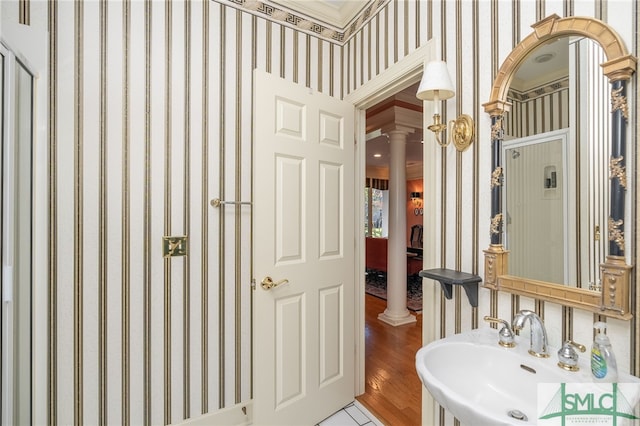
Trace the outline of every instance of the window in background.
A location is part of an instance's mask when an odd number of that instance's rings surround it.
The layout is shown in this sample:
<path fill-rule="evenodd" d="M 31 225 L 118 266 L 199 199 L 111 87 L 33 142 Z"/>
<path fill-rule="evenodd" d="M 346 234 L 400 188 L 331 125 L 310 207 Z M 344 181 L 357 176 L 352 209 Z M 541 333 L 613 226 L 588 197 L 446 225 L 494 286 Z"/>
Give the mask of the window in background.
<path fill-rule="evenodd" d="M 389 191 L 372 188 L 365 188 L 365 236 L 370 237 L 379 238 L 388 236 L 388 199 Z"/>

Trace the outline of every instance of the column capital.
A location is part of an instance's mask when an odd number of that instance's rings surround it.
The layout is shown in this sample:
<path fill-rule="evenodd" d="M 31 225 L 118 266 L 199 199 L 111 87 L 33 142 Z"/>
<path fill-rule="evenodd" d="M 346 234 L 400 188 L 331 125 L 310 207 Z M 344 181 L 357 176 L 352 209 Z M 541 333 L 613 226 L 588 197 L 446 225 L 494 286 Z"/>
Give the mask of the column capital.
<path fill-rule="evenodd" d="M 386 127 L 382 128 L 382 133 L 385 133 L 391 136 L 393 134 L 402 134 L 407 135 L 411 133 L 414 133 L 416 129 L 411 127 L 407 127 L 399 125 L 393 125 Z"/>

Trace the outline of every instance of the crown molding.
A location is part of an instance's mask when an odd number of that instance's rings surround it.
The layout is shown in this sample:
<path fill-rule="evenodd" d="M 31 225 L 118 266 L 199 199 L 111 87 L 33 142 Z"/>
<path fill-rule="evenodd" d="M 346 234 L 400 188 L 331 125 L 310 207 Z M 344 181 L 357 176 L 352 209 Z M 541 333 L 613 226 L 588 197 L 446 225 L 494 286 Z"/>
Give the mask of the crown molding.
<path fill-rule="evenodd" d="M 337 0 L 323 1 L 265 0 L 212 0 L 218 3 L 233 7 L 271 21 L 320 38 L 339 45 L 343 45 L 378 13 L 380 9 L 387 5 L 391 0 L 364 0 L 342 1 Z M 344 19 L 338 20 L 336 16 L 344 13 Z"/>

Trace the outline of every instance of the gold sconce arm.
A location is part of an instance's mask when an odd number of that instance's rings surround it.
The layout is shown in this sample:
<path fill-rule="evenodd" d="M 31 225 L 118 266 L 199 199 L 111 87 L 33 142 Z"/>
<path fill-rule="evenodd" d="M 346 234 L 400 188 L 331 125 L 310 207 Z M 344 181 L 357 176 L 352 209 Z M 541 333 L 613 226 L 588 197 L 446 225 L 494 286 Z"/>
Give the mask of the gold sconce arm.
<path fill-rule="evenodd" d="M 433 124 L 429 125 L 427 128 L 434 133 L 437 142 L 439 146 L 444 147 L 448 146 L 452 142 L 458 151 L 462 152 L 469 148 L 475 139 L 474 122 L 470 115 L 462 114 L 455 120 L 450 120 L 448 125 L 441 122 L 441 118 L 439 114 L 434 114 L 433 119 Z M 448 127 L 449 133 L 446 143 L 442 143 L 440 134 Z"/>
<path fill-rule="evenodd" d="M 433 124 L 429 125 L 428 129 L 435 134 L 436 141 L 441 147 L 445 147 L 449 144 L 449 140 L 445 143 L 441 142 L 440 134 L 447 128 L 447 124 L 441 123 L 441 119 L 440 114 L 437 113 L 433 115 Z"/>

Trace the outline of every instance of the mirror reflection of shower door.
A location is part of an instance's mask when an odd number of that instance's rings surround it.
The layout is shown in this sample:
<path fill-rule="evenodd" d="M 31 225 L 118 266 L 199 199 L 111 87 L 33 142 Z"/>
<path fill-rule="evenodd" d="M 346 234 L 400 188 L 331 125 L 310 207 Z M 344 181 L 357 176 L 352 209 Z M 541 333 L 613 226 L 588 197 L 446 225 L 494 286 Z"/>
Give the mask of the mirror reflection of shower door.
<path fill-rule="evenodd" d="M 508 189 L 505 194 L 506 230 L 505 236 L 507 248 L 511 251 L 509 259 L 509 274 L 555 283 L 567 283 L 566 252 L 566 206 L 565 163 L 566 131 L 556 131 L 546 134 L 510 141 L 505 145 L 505 172 Z"/>
<path fill-rule="evenodd" d="M 1 181 L 1 222 L 2 244 L 1 248 L 2 268 L 1 338 L 1 351 L 2 355 L 0 420 L 2 424 L 31 424 L 32 376 L 32 292 L 33 288 L 32 271 L 32 244 L 33 154 L 33 132 L 34 76 L 8 48 L 0 44 L 1 66 L 0 115 L 2 146 L 0 171 Z"/>

